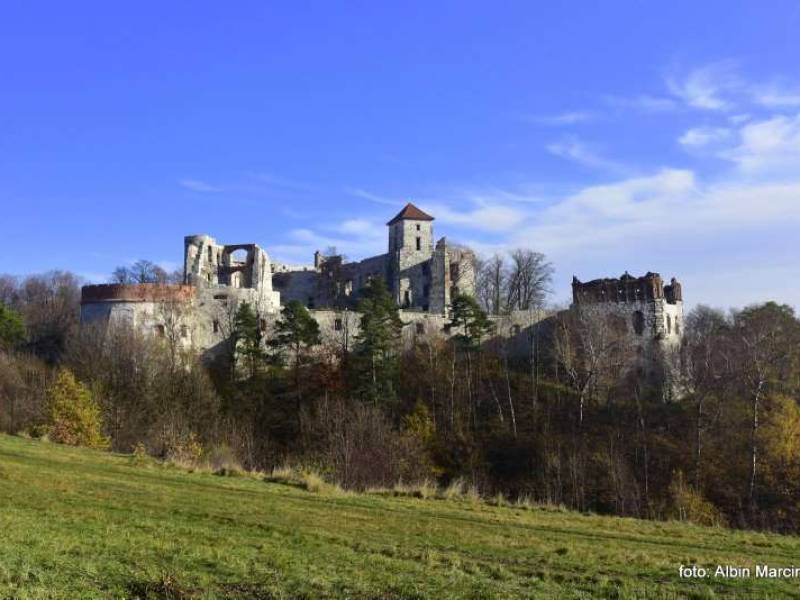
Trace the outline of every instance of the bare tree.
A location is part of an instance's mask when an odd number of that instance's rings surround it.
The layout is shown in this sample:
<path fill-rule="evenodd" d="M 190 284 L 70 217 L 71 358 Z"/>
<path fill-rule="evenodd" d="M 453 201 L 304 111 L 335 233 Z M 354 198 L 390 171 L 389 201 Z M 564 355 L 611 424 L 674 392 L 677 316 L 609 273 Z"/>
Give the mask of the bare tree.
<path fill-rule="evenodd" d="M 557 317 L 553 351 L 556 360 L 578 398 L 578 423 L 582 426 L 586 402 L 598 389 L 612 385 L 620 376 L 625 368 L 630 365 L 632 348 L 623 323 L 601 309 L 590 306 L 575 306 L 571 310 L 563 312 Z"/>
<path fill-rule="evenodd" d="M 74 334 L 78 326 L 80 310 L 80 279 L 72 273 L 60 271 L 54 271 L 41 275 L 28 276 L 19 287 L 17 308 L 24 316 L 28 332 L 30 349 L 39 356 L 49 362 L 59 362 L 69 337 Z"/>
<path fill-rule="evenodd" d="M 720 398 L 725 395 L 725 390 L 732 378 L 729 338 L 731 325 L 722 312 L 700 304 L 687 317 L 680 358 L 681 376 L 681 386 L 694 404 L 695 420 L 694 463 L 694 486 L 699 489 L 701 482 L 704 433 L 708 423 L 707 404 L 714 398 Z"/>
<path fill-rule="evenodd" d="M 476 288 L 477 295 L 482 307 L 489 315 L 500 315 L 505 305 L 505 288 L 508 275 L 505 260 L 502 255 L 496 253 L 487 259 L 478 261 L 476 268 L 477 275 Z"/>
<path fill-rule="evenodd" d="M 516 249 L 511 254 L 511 263 L 507 279 L 507 285 L 506 302 L 508 310 L 527 310 L 532 306 L 541 304 L 550 290 L 550 286 L 554 270 L 552 265 L 543 254 L 527 249 Z"/>
<path fill-rule="evenodd" d="M 115 269 L 111 276 L 112 283 L 127 284 L 158 283 L 163 284 L 173 282 L 176 277 L 175 273 L 169 274 L 162 268 L 149 260 L 141 259 L 129 267 L 124 266 L 120 266 Z M 181 272 L 179 279 L 181 282 L 183 277 Z"/>
<path fill-rule="evenodd" d="M 7 305 L 5 306 L 13 307 L 17 306 L 18 298 L 18 281 L 14 276 L 8 275 L 0 275 L 0 303 Z"/>

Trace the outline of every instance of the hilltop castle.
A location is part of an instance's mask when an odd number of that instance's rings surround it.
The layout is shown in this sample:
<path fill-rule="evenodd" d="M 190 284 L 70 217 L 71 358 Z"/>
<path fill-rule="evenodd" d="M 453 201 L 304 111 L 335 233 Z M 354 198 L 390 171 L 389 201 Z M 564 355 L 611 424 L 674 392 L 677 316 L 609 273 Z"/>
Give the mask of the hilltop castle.
<path fill-rule="evenodd" d="M 303 302 L 325 331 L 336 337 L 342 332 L 353 334 L 357 329 L 356 308 L 359 292 L 371 278 L 383 278 L 400 309 L 405 323 L 414 323 L 413 334 L 441 331 L 446 321 L 452 298 L 460 293 L 475 294 L 475 257 L 471 251 L 448 243 L 444 237 L 434 243 L 433 217 L 409 203 L 388 222 L 388 248 L 386 253 L 356 262 L 346 262 L 341 255 L 324 255 L 318 251 L 314 254 L 313 264 L 296 266 L 272 261 L 265 250 L 255 244 L 219 244 L 209 235 L 190 235 L 184 239 L 184 281 L 182 285 L 142 284 L 110 284 L 85 286 L 82 291 L 81 319 L 83 323 L 123 321 L 143 330 L 166 336 L 169 327 L 178 327 L 183 344 L 203 350 L 212 349 L 230 334 L 236 307 L 243 302 L 250 304 L 258 314 L 264 331 L 277 318 L 283 305 L 292 300 Z"/>
<path fill-rule="evenodd" d="M 475 256 L 470 250 L 449 244 L 444 237 L 434 243 L 433 217 L 409 203 L 388 222 L 388 252 L 356 262 L 346 262 L 341 255 L 314 254 L 313 264 L 297 266 L 273 261 L 258 244 L 219 244 L 209 235 L 190 235 L 184 239 L 184 282 L 180 285 L 148 284 L 112 284 L 84 286 L 82 291 L 81 322 L 125 322 L 139 329 L 179 340 L 181 345 L 209 352 L 231 335 L 236 308 L 244 301 L 253 307 L 266 333 L 286 303 L 293 300 L 303 303 L 320 324 L 323 338 L 345 344 L 358 330 L 359 319 L 355 309 L 360 291 L 371 278 L 382 278 L 399 306 L 406 339 L 425 334 L 449 335 L 443 330 L 448 320 L 452 298 L 461 293 L 474 295 L 476 286 Z M 648 350 L 680 341 L 683 316 L 681 285 L 674 279 L 666 286 L 656 272 L 637 278 L 626 273 L 618 279 L 600 279 L 584 283 L 573 279 L 573 307 L 591 307 L 592 318 L 612 320 L 630 336 L 631 344 Z M 530 344 L 527 334 L 533 324 L 549 316 L 542 310 L 525 310 L 494 318 L 498 337 L 514 340 L 517 351 L 528 352 Z"/>

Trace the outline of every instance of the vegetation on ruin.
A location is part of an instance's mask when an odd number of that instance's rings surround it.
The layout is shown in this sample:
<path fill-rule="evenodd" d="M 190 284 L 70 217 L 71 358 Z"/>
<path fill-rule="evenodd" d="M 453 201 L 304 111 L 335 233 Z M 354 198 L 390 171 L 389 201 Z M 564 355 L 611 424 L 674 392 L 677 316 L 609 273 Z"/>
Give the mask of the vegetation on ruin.
<path fill-rule="evenodd" d="M 0 522 L 4 538 L 0 550 L 0 596 L 18 598 L 191 598 L 236 597 L 465 598 L 551 597 L 572 598 L 776 597 L 796 593 L 795 580 L 707 578 L 701 581 L 678 578 L 678 565 L 790 565 L 800 552 L 800 540 L 794 537 L 575 513 L 526 501 L 513 504 L 502 498 L 481 502 L 465 488 L 408 487 L 365 494 L 346 493 L 309 474 L 298 484 L 285 469 L 269 477 L 217 468 L 228 476 L 161 463 L 140 454 L 119 455 L 0 435 Z"/>

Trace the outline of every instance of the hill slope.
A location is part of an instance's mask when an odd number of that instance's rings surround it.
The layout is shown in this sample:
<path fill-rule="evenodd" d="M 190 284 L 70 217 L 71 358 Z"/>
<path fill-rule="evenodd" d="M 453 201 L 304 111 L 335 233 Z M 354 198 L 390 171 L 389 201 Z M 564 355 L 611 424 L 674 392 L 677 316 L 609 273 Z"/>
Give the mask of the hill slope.
<path fill-rule="evenodd" d="M 332 496 L 315 494 L 293 487 L 244 478 L 221 477 L 160 466 L 137 464 L 131 457 L 71 448 L 0 435 L 0 597 L 296 597 L 645 597 L 779 596 L 797 594 L 799 579 L 679 579 L 679 564 L 751 566 L 755 564 L 790 565 L 800 550 L 798 538 L 565 513 L 492 507 L 464 502 L 371 496 Z"/>

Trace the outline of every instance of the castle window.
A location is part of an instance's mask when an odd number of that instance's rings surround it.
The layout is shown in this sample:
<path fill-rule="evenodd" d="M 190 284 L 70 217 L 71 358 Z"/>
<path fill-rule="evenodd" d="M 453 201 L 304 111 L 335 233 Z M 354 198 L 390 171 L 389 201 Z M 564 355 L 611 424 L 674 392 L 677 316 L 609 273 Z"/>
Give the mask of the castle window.
<path fill-rule="evenodd" d="M 213 262 L 213 251 L 212 247 L 209 246 L 207 250 L 208 257 L 208 261 L 211 262 Z"/>
<path fill-rule="evenodd" d="M 404 295 L 404 307 L 408 307 L 411 303 L 411 294 L 410 290 L 405 290 Z"/>
<path fill-rule="evenodd" d="M 459 267 L 458 263 L 451 263 L 450 266 L 450 274 L 451 280 L 456 280 L 459 276 Z"/>
<path fill-rule="evenodd" d="M 312 309 L 314 308 L 314 300 L 312 296 L 309 296 L 307 302 L 307 308 Z"/>
<path fill-rule="evenodd" d="M 672 332 L 672 321 L 670 315 L 666 315 L 666 324 L 667 334 L 671 334 Z"/>
<path fill-rule="evenodd" d="M 267 323 L 265 319 L 260 319 L 259 323 L 260 329 L 261 332 L 266 331 L 267 327 Z"/>
<path fill-rule="evenodd" d="M 161 337 L 161 338 L 165 337 L 165 326 L 161 324 L 154 326 L 155 333 L 157 337 Z"/>
<path fill-rule="evenodd" d="M 207 279 L 209 283 L 211 282 L 212 278 L 211 273 L 208 273 L 207 275 Z"/>
<path fill-rule="evenodd" d="M 644 314 L 640 311 L 634 311 L 632 318 L 632 322 L 634 330 L 637 335 L 643 335 L 644 331 L 645 323 Z"/>
<path fill-rule="evenodd" d="M 337 331 L 341 331 L 343 326 L 342 321 L 340 318 L 338 318 L 334 320 L 334 330 Z"/>
<path fill-rule="evenodd" d="M 219 321 L 215 319 L 212 324 L 213 332 L 218 334 L 220 327 Z"/>
<path fill-rule="evenodd" d="M 420 322 L 417 322 L 415 326 L 416 328 L 416 333 L 419 334 L 424 334 L 425 330 L 425 328 L 424 323 Z"/>
<path fill-rule="evenodd" d="M 417 224 L 416 226 L 416 230 L 419 231 L 420 231 L 421 227 L 420 224 Z"/>
<path fill-rule="evenodd" d="M 182 325 L 184 326 L 181 326 L 180 333 L 182 338 L 187 338 L 188 336 L 188 328 L 186 325 Z"/>
<path fill-rule="evenodd" d="M 416 237 L 416 250 L 419 251 L 421 250 L 421 239 L 420 237 Z"/>

